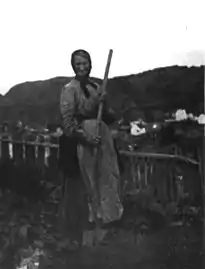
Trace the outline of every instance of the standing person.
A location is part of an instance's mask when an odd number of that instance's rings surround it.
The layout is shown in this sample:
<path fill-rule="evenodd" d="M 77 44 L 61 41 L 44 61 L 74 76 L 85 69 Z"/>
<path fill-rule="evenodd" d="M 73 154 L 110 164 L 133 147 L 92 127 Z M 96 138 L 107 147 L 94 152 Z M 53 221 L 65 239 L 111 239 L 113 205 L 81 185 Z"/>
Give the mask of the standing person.
<path fill-rule="evenodd" d="M 67 177 L 65 184 L 64 196 L 62 206 L 61 215 L 65 217 L 63 223 L 64 239 L 65 235 L 69 246 L 73 246 L 71 242 L 77 246 L 82 243 L 82 237 L 83 233 L 88 227 L 88 220 L 92 215 L 92 211 L 88 203 L 97 197 L 93 187 L 96 179 L 93 174 L 94 164 L 94 147 L 100 147 L 100 158 L 98 161 L 98 187 L 100 200 L 97 212 L 98 218 L 103 225 L 120 219 L 122 214 L 122 205 L 119 198 L 119 190 L 120 174 L 117 161 L 117 157 L 109 128 L 104 121 L 101 123 L 100 136 L 95 136 L 97 114 L 99 102 L 106 98 L 101 92 L 98 84 L 91 80 L 89 76 L 92 68 L 91 59 L 89 53 L 84 50 L 76 50 L 71 57 L 71 64 L 76 76 L 68 84 L 63 87 L 60 102 L 60 107 L 63 123 L 64 134 L 60 140 L 60 160 L 64 173 Z M 115 119 L 107 108 L 104 112 L 104 119 L 107 123 L 111 123 Z"/>

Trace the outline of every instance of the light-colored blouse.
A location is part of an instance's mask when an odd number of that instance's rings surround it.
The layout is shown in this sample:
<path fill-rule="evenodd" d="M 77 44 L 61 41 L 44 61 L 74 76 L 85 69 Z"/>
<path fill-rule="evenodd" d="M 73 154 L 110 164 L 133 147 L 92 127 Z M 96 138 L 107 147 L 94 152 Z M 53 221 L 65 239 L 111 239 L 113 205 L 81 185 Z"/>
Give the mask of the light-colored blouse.
<path fill-rule="evenodd" d="M 86 97 L 83 90 L 80 85 L 79 81 L 73 78 L 70 82 L 63 87 L 60 98 L 60 109 L 63 121 L 64 131 L 67 136 L 71 135 L 74 131 L 80 127 L 81 122 L 79 119 L 83 117 L 86 118 L 96 118 L 98 105 L 100 100 L 100 86 L 92 81 L 92 84 L 88 84 L 87 83 L 86 87 L 91 96 Z M 96 87 L 92 86 L 93 83 Z"/>

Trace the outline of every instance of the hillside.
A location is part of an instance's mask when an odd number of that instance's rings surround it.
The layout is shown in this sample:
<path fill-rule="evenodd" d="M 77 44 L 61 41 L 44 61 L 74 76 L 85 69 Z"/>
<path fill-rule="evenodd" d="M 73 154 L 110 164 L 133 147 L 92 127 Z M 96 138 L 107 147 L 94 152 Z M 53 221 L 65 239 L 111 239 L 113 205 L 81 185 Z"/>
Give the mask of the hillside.
<path fill-rule="evenodd" d="M 159 113 L 172 110 L 176 108 L 184 108 L 192 112 L 197 113 L 201 110 L 204 98 L 204 90 L 203 92 L 204 82 L 203 67 L 187 67 L 171 66 L 173 67 L 160 68 L 144 72 L 139 74 L 109 79 L 108 84 L 108 101 L 112 108 L 118 113 L 119 117 L 123 116 L 127 119 L 135 119 L 138 115 L 142 115 L 146 118 L 152 119 L 156 115 L 162 115 Z M 5 96 L 0 96 L 0 121 L 7 121 L 14 122 L 21 120 L 26 123 L 34 122 L 44 124 L 48 122 L 57 123 L 60 121 L 59 106 L 59 97 L 62 86 L 70 81 L 71 77 L 58 77 L 43 81 L 26 82 L 13 86 Z M 100 80 L 95 78 L 96 81 L 100 82 Z"/>

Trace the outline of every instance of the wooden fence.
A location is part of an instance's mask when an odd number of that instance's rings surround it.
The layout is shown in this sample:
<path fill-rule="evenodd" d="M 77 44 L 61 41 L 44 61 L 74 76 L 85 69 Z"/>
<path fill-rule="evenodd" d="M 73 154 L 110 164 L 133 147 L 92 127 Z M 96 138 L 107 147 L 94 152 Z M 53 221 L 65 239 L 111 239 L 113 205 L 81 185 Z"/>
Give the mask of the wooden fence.
<path fill-rule="evenodd" d="M 126 193 L 131 193 L 140 189 L 141 190 L 147 189 L 149 185 L 153 187 L 153 192 L 159 201 L 165 203 L 169 201 L 178 201 L 183 193 L 188 193 L 193 196 L 200 191 L 201 186 L 200 177 L 199 160 L 195 160 L 175 154 L 171 154 L 157 153 L 120 151 L 120 153 L 125 170 L 122 176 L 121 191 L 123 198 Z M 38 138 L 33 141 L 20 141 L 14 140 L 10 137 L 5 137 L 0 139 L 0 157 L 1 163 L 11 159 L 14 165 L 23 167 L 28 170 L 35 172 L 35 176 L 38 177 L 42 180 L 46 180 L 58 182 L 59 174 L 60 173 L 58 165 L 59 149 L 57 137 L 43 142 L 38 142 Z"/>

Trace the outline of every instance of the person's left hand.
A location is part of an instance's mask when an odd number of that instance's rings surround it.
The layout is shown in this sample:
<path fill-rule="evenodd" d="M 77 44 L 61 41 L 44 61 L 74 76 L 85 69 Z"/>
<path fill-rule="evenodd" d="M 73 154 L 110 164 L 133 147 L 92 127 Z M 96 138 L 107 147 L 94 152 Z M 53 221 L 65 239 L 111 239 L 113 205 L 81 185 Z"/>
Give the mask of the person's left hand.
<path fill-rule="evenodd" d="M 103 102 L 105 101 L 107 94 L 105 91 L 101 93 L 100 96 L 100 101 Z"/>

